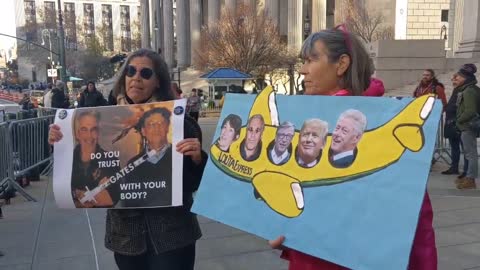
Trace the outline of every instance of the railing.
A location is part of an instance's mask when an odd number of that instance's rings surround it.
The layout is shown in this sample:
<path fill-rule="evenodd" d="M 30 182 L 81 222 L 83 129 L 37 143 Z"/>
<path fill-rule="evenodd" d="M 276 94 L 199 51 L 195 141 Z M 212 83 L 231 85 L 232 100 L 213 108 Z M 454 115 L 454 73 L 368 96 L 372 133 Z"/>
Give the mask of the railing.
<path fill-rule="evenodd" d="M 5 123 L 0 123 L 0 197 L 10 188 L 9 173 L 9 166 L 11 162 L 12 158 L 11 156 L 11 152 L 8 141 L 8 123 L 4 122 Z"/>
<path fill-rule="evenodd" d="M 220 115 L 222 108 L 218 106 L 214 106 L 216 107 L 206 107 L 201 109 L 200 112 L 200 117 L 216 117 L 220 116 Z"/>
<path fill-rule="evenodd" d="M 54 116 L 56 113 L 56 109 L 52 108 L 37 108 L 33 110 L 36 111 L 37 116 L 39 117 L 50 116 Z"/>
<path fill-rule="evenodd" d="M 17 103 L 21 101 L 23 97 L 24 96 L 20 93 L 12 90 L 13 91 L 5 90 L 0 90 L 0 99 L 3 99 L 11 101 Z"/>
<path fill-rule="evenodd" d="M 434 152 L 433 157 L 432 163 L 434 163 L 441 159 L 445 161 L 447 164 L 451 164 L 451 159 L 450 148 L 447 143 L 447 139 L 444 136 L 444 119 L 443 115 L 442 115 L 437 133 L 435 148 Z"/>
<path fill-rule="evenodd" d="M 54 122 L 54 115 L 41 117 L 8 122 L 0 124 L 0 168 L 2 169 L 0 173 L 0 196 L 7 189 L 8 185 L 11 185 L 28 200 L 35 201 L 35 199 L 26 192 L 14 179 L 24 176 L 32 170 L 44 164 L 48 164 L 41 174 L 43 174 L 51 169 L 52 161 L 52 157 L 50 147 L 47 142 L 49 125 Z"/>

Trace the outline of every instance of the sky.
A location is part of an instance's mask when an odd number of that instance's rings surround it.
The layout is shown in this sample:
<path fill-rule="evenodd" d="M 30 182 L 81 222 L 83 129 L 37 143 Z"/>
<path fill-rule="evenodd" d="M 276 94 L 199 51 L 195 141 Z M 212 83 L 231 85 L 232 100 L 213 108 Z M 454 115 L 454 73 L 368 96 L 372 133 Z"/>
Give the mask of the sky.
<path fill-rule="evenodd" d="M 1 20 L 0 27 L 0 33 L 6 34 L 14 36 L 16 35 L 15 23 L 15 19 L 14 0 L 1 0 L 0 16 Z M 15 43 L 15 39 L 2 36 L 0 36 L 0 50 L 11 48 Z"/>

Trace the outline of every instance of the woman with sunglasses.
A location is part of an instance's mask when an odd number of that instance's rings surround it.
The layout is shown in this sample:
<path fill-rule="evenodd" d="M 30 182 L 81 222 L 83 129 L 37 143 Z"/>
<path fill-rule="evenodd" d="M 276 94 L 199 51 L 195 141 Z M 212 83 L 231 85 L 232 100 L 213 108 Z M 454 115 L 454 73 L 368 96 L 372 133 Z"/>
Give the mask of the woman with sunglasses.
<path fill-rule="evenodd" d="M 367 52 L 356 36 L 347 32 L 342 28 L 337 27 L 336 29 L 326 30 L 311 34 L 304 42 L 301 53 L 304 63 L 299 72 L 304 75 L 305 89 L 305 95 L 355 96 L 365 95 L 364 90 L 368 88 L 373 70 L 372 62 Z M 425 193 L 409 263 L 409 270 L 437 270 L 437 257 L 434 232 L 432 227 L 433 213 L 428 193 Z M 348 269 L 333 263 L 287 248 L 283 248 L 284 236 L 281 236 L 275 240 L 269 242 L 272 248 L 284 249 L 281 257 L 290 261 L 289 270 L 325 270 Z"/>
<path fill-rule="evenodd" d="M 193 270 L 195 257 L 195 243 L 201 236 L 200 228 L 195 214 L 189 212 L 193 201 L 192 193 L 198 188 L 207 159 L 207 154 L 201 150 L 201 129 L 195 121 L 185 115 L 184 131 L 185 139 L 176 144 L 176 150 L 184 155 L 183 180 L 183 206 L 179 207 L 159 208 L 109 209 L 107 213 L 105 243 L 106 247 L 114 252 L 114 258 L 120 270 L 141 269 Z M 141 49 L 132 53 L 128 58 L 120 71 L 120 75 L 112 91 L 119 105 L 137 104 L 173 100 L 174 96 L 171 87 L 171 83 L 167 65 L 157 53 L 146 49 Z M 62 133 L 57 125 L 52 125 L 49 134 L 49 143 L 53 144 L 62 138 Z"/>

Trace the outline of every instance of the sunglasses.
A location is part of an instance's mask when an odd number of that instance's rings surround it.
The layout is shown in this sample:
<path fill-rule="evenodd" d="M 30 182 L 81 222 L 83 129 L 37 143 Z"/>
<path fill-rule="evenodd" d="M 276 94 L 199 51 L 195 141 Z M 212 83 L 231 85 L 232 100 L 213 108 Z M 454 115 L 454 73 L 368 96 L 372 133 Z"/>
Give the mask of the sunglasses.
<path fill-rule="evenodd" d="M 139 71 L 140 73 L 140 75 L 143 79 L 148 80 L 152 77 L 153 73 L 153 70 L 149 68 L 143 68 Z M 131 77 L 135 76 L 137 74 L 137 70 L 134 66 L 128 65 L 126 71 L 126 76 Z"/>
<path fill-rule="evenodd" d="M 349 32 L 348 32 L 345 24 L 340 24 L 334 28 L 334 30 L 338 30 L 342 31 L 344 37 L 345 43 L 346 46 L 349 54 L 351 54 L 351 42 Z"/>

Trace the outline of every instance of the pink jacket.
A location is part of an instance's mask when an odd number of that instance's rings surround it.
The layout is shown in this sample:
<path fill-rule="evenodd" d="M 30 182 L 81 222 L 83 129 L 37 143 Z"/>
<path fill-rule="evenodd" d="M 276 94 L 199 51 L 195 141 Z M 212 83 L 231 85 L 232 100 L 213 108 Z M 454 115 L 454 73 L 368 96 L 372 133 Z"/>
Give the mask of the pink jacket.
<path fill-rule="evenodd" d="M 370 86 L 365 90 L 364 95 L 365 96 L 374 96 L 379 97 L 383 96 L 385 92 L 385 88 L 383 82 L 379 79 L 371 77 Z"/>

